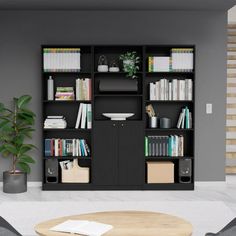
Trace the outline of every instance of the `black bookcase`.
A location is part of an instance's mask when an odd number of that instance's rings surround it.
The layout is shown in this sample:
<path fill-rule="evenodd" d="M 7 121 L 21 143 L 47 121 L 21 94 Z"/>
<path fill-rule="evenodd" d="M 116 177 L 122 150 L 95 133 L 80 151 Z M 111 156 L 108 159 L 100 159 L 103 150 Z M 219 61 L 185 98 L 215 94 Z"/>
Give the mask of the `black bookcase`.
<path fill-rule="evenodd" d="M 193 48 L 195 53 L 195 45 L 134 45 L 96 45 L 92 46 L 88 45 L 42 45 L 42 55 L 44 48 L 71 48 L 76 47 L 81 49 L 81 72 L 44 72 L 42 65 L 42 128 L 45 118 L 49 115 L 65 115 L 68 128 L 62 130 L 52 129 L 42 129 L 43 145 L 42 155 L 43 157 L 43 165 L 42 186 L 43 190 L 194 190 L 194 122 L 195 108 L 194 103 L 195 89 L 195 61 L 193 72 L 148 72 L 148 56 L 164 55 L 169 56 L 172 48 Z M 100 80 L 125 79 L 126 75 L 122 70 L 122 65 L 118 58 L 119 56 L 128 51 L 136 51 L 141 58 L 140 69 L 137 74 L 138 87 L 138 91 L 134 93 L 101 93 L 98 88 Z M 61 174 L 59 166 L 58 183 L 47 183 L 45 179 L 45 161 L 50 158 L 58 159 L 58 166 L 60 160 L 64 160 L 77 158 L 80 166 L 90 167 L 90 183 L 60 183 Z M 190 101 L 149 101 L 149 83 L 163 78 L 170 80 L 175 79 L 193 79 L 193 99 Z M 54 87 L 59 86 L 73 86 L 75 89 L 75 79 L 87 77 L 92 79 L 92 101 L 47 101 L 47 81 L 50 75 L 54 80 Z M 44 138 L 81 138 L 86 139 L 91 149 L 91 157 L 44 157 Z M 144 140 L 147 135 L 183 135 L 185 140 L 184 145 L 184 157 L 153 157 L 145 156 L 145 150 Z M 170 161 L 174 163 L 175 183 L 147 184 L 147 161 Z M 159 116 L 169 117 L 172 121 L 172 127 L 169 129 L 150 129 L 148 126 L 148 118 L 145 111 L 146 104 L 152 104 L 155 109 L 158 109 Z M 92 104 L 92 129 L 74 129 L 80 102 Z M 179 183 L 178 178 L 179 159 L 186 159 L 192 159 L 192 176 L 191 183 Z M 190 107 L 192 113 L 193 125 L 191 129 L 177 129 L 176 126 L 181 109 L 186 106 Z M 106 72 L 102 73 L 97 71 L 98 60 L 100 55 L 105 55 L 109 61 L 114 60 L 119 63 L 120 72 Z M 135 115 L 124 121 L 112 121 L 102 115 L 105 112 L 122 112 L 135 113 Z"/>

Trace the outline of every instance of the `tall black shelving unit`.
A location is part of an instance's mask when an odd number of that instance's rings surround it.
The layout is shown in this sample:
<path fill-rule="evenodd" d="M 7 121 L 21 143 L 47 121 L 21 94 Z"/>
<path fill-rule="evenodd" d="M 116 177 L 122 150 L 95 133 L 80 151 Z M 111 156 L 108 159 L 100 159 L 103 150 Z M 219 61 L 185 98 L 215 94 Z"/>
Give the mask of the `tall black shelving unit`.
<path fill-rule="evenodd" d="M 44 72 L 42 66 L 42 128 L 43 122 L 48 115 L 65 115 L 69 127 L 63 130 L 51 129 L 43 129 L 43 165 L 42 186 L 43 190 L 194 190 L 194 122 L 195 108 L 194 104 L 195 84 L 195 66 L 193 72 L 148 72 L 148 57 L 157 55 L 162 56 L 169 56 L 172 48 L 193 48 L 195 53 L 195 46 L 191 45 L 148 45 L 144 46 L 120 45 L 43 45 L 42 48 L 69 48 L 76 47 L 81 49 L 81 71 L 77 73 L 73 72 Z M 119 55 L 128 51 L 136 51 L 141 58 L 140 69 L 137 74 L 138 90 L 136 93 L 101 93 L 98 88 L 99 81 L 104 80 L 121 79 L 126 78 L 126 74 L 120 70 L 122 72 L 97 72 L 98 59 L 100 55 L 105 55 L 110 62 L 113 58 L 118 62 Z M 57 161 L 78 158 L 79 165 L 83 166 L 90 167 L 90 183 L 59 183 L 45 183 L 45 160 L 49 158 L 55 158 L 59 160 Z M 170 80 L 175 79 L 193 79 L 193 101 L 150 101 L 148 86 L 150 82 L 156 81 L 163 78 Z M 145 136 L 149 135 L 183 135 L 185 140 L 184 145 L 184 157 L 145 157 L 144 144 Z M 71 86 L 75 87 L 75 79 L 87 77 L 92 78 L 92 101 L 47 101 L 47 80 L 51 75 L 54 80 L 54 87 L 61 86 Z M 44 157 L 44 138 L 81 138 L 86 139 L 91 149 L 91 157 Z M 147 172 L 146 165 L 147 161 L 172 161 L 175 165 L 175 183 L 151 184 L 147 184 Z M 152 129 L 148 128 L 148 120 L 145 111 L 146 104 L 152 104 L 155 109 L 158 110 L 159 115 L 171 118 L 173 126 L 169 129 Z M 76 121 L 78 109 L 81 102 L 92 104 L 92 130 L 74 128 Z M 185 158 L 192 160 L 192 178 L 191 183 L 179 183 L 178 178 L 178 161 Z M 191 110 L 193 116 L 193 127 L 190 129 L 179 129 L 175 128 L 181 109 L 187 105 Z M 125 121 L 112 121 L 102 115 L 105 112 L 122 112 L 135 113 L 135 115 Z M 123 68 L 120 62 L 119 67 Z"/>

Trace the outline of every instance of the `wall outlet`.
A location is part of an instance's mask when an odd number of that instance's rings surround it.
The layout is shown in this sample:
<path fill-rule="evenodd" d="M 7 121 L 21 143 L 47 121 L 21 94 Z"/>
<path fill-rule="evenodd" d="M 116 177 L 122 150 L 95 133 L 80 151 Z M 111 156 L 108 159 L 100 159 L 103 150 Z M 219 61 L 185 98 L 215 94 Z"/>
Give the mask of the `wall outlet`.
<path fill-rule="evenodd" d="M 206 114 L 212 114 L 212 104 L 211 103 L 207 103 L 206 106 Z"/>

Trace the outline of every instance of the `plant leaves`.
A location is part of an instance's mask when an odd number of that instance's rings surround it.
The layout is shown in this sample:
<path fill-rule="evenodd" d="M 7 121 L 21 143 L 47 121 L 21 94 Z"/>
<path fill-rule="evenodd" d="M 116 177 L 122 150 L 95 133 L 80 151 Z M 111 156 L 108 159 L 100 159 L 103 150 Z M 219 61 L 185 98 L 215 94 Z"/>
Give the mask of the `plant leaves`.
<path fill-rule="evenodd" d="M 19 109 L 23 107 L 27 104 L 29 103 L 32 98 L 30 95 L 25 95 L 21 96 L 21 97 L 17 99 L 17 106 Z"/>
<path fill-rule="evenodd" d="M 16 147 L 10 144 L 5 144 L 4 146 L 6 150 L 10 153 L 11 153 L 15 155 L 17 154 L 17 151 Z"/>
<path fill-rule="evenodd" d="M 0 123 L 0 129 L 4 127 L 5 125 L 9 124 L 9 120 L 4 120 L 4 121 Z"/>
<path fill-rule="evenodd" d="M 17 161 L 17 165 L 23 172 L 30 173 L 30 167 L 27 163 L 19 161 L 18 163 Z"/>
<path fill-rule="evenodd" d="M 27 155 L 23 155 L 19 157 L 19 161 L 21 162 L 28 163 L 35 163 L 35 160 L 31 157 Z"/>

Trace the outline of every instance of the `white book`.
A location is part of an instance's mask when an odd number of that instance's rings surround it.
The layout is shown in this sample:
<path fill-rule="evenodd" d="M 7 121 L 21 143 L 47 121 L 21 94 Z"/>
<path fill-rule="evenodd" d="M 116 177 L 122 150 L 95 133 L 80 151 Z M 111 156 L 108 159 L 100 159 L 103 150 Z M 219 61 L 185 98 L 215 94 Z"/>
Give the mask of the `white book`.
<path fill-rule="evenodd" d="M 186 109 L 184 108 L 182 109 L 183 117 L 181 125 L 181 128 L 184 129 L 185 119 L 186 121 L 185 117 L 186 119 Z"/>
<path fill-rule="evenodd" d="M 177 79 L 173 79 L 172 84 L 172 88 L 173 94 L 172 99 L 174 100 L 178 100 L 178 92 L 177 94 L 178 86 L 178 80 Z"/>
<path fill-rule="evenodd" d="M 54 148 L 55 156 L 59 156 L 58 145 L 59 139 L 55 139 L 54 142 Z"/>
<path fill-rule="evenodd" d="M 188 95 L 188 99 L 186 99 L 191 101 L 193 98 L 193 83 L 192 79 L 189 79 L 188 82 L 188 93 L 187 91 Z"/>
<path fill-rule="evenodd" d="M 183 120 L 183 112 L 181 112 L 179 116 L 179 118 L 177 124 L 177 125 L 178 130 L 181 126 L 181 124 Z"/>
<path fill-rule="evenodd" d="M 82 113 L 83 103 L 80 103 L 80 106 L 79 106 L 77 118 L 75 128 L 78 129 L 79 127 L 82 115 Z"/>
<path fill-rule="evenodd" d="M 165 83 L 163 79 L 161 79 L 160 82 L 160 100 L 165 100 Z"/>
<path fill-rule="evenodd" d="M 175 156 L 178 156 L 179 152 L 179 138 L 176 134 L 175 136 L 176 143 L 175 148 Z"/>
<path fill-rule="evenodd" d="M 72 156 L 76 156 L 75 147 L 76 149 L 76 141 L 77 140 L 73 139 L 72 144 Z"/>
<path fill-rule="evenodd" d="M 86 89 L 85 90 L 85 100 L 90 100 L 89 96 L 89 92 L 90 88 L 89 89 L 90 85 L 90 79 L 89 78 L 85 78 L 85 85 Z"/>
<path fill-rule="evenodd" d="M 153 60 L 153 67 L 155 73 L 155 71 L 160 72 L 169 72 L 170 64 L 170 57 L 154 57 Z"/>
<path fill-rule="evenodd" d="M 82 107 L 82 114 L 81 125 L 81 129 L 85 129 L 86 125 L 86 121 L 87 111 L 87 104 L 84 104 L 83 102 Z"/>
<path fill-rule="evenodd" d="M 167 79 L 164 79 L 164 100 L 168 100 L 168 92 L 169 88 L 168 81 Z"/>
<path fill-rule="evenodd" d="M 168 87 L 169 85 L 168 94 L 168 100 L 172 100 L 172 82 L 169 82 Z"/>
<path fill-rule="evenodd" d="M 155 84 L 155 97 L 156 99 L 154 100 L 160 100 L 160 81 L 157 81 Z"/>
<path fill-rule="evenodd" d="M 87 104 L 87 128 L 90 129 L 92 128 L 92 105 L 91 104 Z"/>
<path fill-rule="evenodd" d="M 81 80 L 80 79 L 76 79 L 76 100 L 81 100 L 80 97 L 80 87 L 81 83 L 80 82 Z"/>
<path fill-rule="evenodd" d="M 90 236 L 99 236 L 103 235 L 107 232 L 113 228 L 113 226 L 111 225 L 100 223 L 92 221 L 78 220 L 68 220 L 51 228 L 49 229 L 52 231 L 61 232 L 65 232 L 75 234 L 80 234 Z"/>
<path fill-rule="evenodd" d="M 183 80 L 179 80 L 179 100 L 185 100 L 185 81 Z"/>
<path fill-rule="evenodd" d="M 155 93 L 155 87 L 154 83 L 150 83 L 149 85 L 149 89 L 150 91 L 149 92 L 150 96 L 150 100 L 156 100 Z"/>

